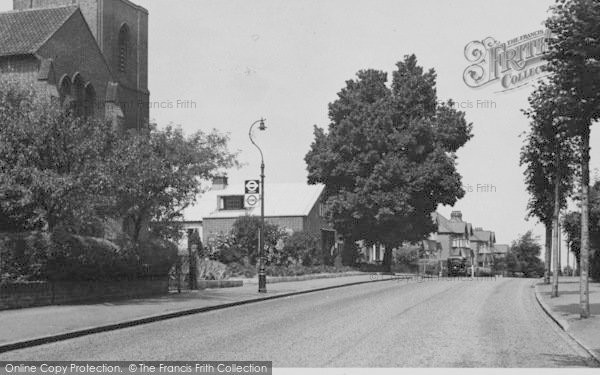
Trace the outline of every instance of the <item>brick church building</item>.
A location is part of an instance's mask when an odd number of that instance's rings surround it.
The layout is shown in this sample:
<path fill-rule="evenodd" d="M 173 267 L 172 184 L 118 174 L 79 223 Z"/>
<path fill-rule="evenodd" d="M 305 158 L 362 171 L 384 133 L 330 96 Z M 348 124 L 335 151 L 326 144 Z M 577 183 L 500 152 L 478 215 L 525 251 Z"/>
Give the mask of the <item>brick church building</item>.
<path fill-rule="evenodd" d="M 33 85 L 41 92 L 58 99 L 64 107 L 73 109 L 79 114 L 108 119 L 116 126 L 126 129 L 140 129 L 148 126 L 149 118 L 148 64 L 148 10 L 127 0 L 13 0 L 13 11 L 0 13 L 0 72 L 3 76 Z"/>

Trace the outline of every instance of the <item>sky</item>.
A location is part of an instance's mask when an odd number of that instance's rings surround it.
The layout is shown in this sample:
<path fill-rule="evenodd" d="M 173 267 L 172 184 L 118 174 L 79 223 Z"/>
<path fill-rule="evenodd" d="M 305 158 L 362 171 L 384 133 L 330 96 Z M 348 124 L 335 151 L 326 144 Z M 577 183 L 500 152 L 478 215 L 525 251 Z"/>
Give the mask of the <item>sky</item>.
<path fill-rule="evenodd" d="M 531 228 L 543 241 L 543 228 L 535 220 L 525 221 L 527 196 L 518 155 L 524 139 L 519 137 L 527 128 L 527 121 L 520 111 L 526 107 L 531 86 L 498 94 L 498 85 L 473 90 L 463 82 L 463 73 L 469 64 L 464 55 L 465 46 L 472 41 L 491 37 L 504 41 L 541 29 L 551 2 L 547 0 L 514 0 L 487 2 L 472 0 L 301 0 L 135 0 L 150 11 L 149 86 L 151 93 L 151 118 L 161 126 L 171 123 L 178 124 L 188 133 L 215 128 L 231 136 L 230 149 L 240 151 L 239 160 L 245 164 L 242 169 L 229 171 L 230 182 L 241 184 L 245 179 L 258 179 L 260 158 L 248 139 L 248 130 L 251 124 L 262 117 L 267 119 L 268 131 L 256 134 L 256 140 L 264 150 L 267 182 L 306 182 L 305 156 L 313 139 L 313 125 L 327 127 L 329 120 L 327 114 L 328 104 L 336 99 L 336 95 L 359 70 L 370 68 L 391 72 L 404 55 L 415 53 L 424 69 L 434 68 L 438 74 L 437 89 L 440 100 L 452 99 L 461 105 L 473 127 L 474 138 L 458 153 L 458 170 L 466 187 L 473 187 L 454 207 L 441 207 L 440 212 L 448 216 L 453 209 L 462 211 L 464 220 L 496 232 L 497 243 L 509 243 Z M 592 129 L 592 169 L 600 167 L 600 152 L 594 146 L 600 143 L 600 130 Z M 477 192 L 478 185 L 493 185 L 492 193 Z M 11 0 L 0 0 L 0 10 L 11 10 Z M 489 106 L 477 106 L 478 101 Z"/>

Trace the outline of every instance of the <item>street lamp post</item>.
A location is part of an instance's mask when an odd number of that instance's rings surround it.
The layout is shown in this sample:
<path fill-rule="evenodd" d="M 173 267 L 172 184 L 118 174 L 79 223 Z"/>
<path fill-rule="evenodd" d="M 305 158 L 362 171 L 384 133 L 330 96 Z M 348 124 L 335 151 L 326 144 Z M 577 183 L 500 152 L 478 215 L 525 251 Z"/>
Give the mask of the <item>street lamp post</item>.
<path fill-rule="evenodd" d="M 265 191 L 265 184 L 264 186 L 265 175 L 264 171 L 265 169 L 264 156 L 262 150 L 254 141 L 252 135 L 252 131 L 255 125 L 259 124 L 259 130 L 264 131 L 266 130 L 265 119 L 260 119 L 252 124 L 249 131 L 249 138 L 253 145 L 259 150 L 261 157 L 261 188 L 260 192 L 261 198 L 260 197 L 261 207 L 261 225 L 259 235 L 259 271 L 258 276 L 259 280 L 259 293 L 267 293 L 266 280 L 266 275 L 264 253 L 264 241 L 265 217 L 264 213 L 265 207 L 264 195 Z"/>

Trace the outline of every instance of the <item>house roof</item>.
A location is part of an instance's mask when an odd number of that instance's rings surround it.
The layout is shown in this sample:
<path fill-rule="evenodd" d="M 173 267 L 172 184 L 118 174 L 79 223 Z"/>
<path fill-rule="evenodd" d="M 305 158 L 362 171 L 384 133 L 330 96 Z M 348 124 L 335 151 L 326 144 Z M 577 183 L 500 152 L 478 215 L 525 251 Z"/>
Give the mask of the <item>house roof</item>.
<path fill-rule="evenodd" d="M 324 185 L 310 185 L 298 183 L 284 183 L 280 184 L 276 183 L 273 184 L 265 183 L 265 216 L 270 217 L 286 217 L 307 216 L 316 204 L 324 189 Z M 218 210 L 218 197 L 223 196 L 244 196 L 244 190 L 243 183 L 238 185 L 231 185 L 223 190 L 212 190 L 205 193 L 198 199 L 196 204 L 187 208 L 183 211 L 184 221 L 189 222 L 197 222 L 208 218 L 212 219 L 221 218 L 233 218 L 246 215 L 260 215 L 261 205 L 260 203 L 253 208 L 241 210 Z"/>
<path fill-rule="evenodd" d="M 439 213 L 436 212 L 432 214 L 433 221 L 438 225 L 437 232 L 440 233 L 444 233 L 463 234 L 467 233 L 470 235 L 473 233 L 472 224 L 460 221 L 449 220 Z"/>
<path fill-rule="evenodd" d="M 24 55 L 35 53 L 66 21 L 78 10 L 78 6 L 63 7 L 4 12 L 0 13 L 0 56 Z"/>
<path fill-rule="evenodd" d="M 472 235 L 470 239 L 471 241 L 488 242 L 493 244 L 495 241 L 495 233 L 491 231 L 483 230 L 475 230 Z"/>
<path fill-rule="evenodd" d="M 494 253 L 506 254 L 508 253 L 510 249 L 509 245 L 501 244 L 495 244 L 494 247 Z"/>

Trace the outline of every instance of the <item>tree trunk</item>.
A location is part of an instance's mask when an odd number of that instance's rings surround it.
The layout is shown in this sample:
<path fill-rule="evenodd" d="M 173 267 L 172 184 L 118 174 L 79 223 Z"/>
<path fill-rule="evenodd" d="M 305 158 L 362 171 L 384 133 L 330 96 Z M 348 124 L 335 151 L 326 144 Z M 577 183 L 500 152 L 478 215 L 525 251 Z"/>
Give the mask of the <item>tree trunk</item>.
<path fill-rule="evenodd" d="M 134 225 L 133 232 L 132 236 L 135 243 L 139 243 L 142 226 L 143 219 L 141 215 L 133 218 Z"/>
<path fill-rule="evenodd" d="M 545 226 L 545 268 L 544 283 L 549 285 L 550 283 L 551 266 L 552 258 L 552 223 L 546 223 Z"/>
<path fill-rule="evenodd" d="M 392 267 L 393 250 L 391 246 L 387 245 L 385 245 L 384 259 L 383 260 L 384 270 L 391 273 L 392 271 L 391 267 Z"/>
<path fill-rule="evenodd" d="M 589 172 L 590 150 L 589 140 L 590 138 L 590 129 L 587 125 L 582 138 L 582 158 L 581 162 L 582 174 L 581 209 L 581 243 L 580 266 L 580 315 L 582 319 L 590 318 L 589 301 L 589 282 L 588 278 L 589 268 L 589 251 L 590 247 L 589 230 Z"/>
<path fill-rule="evenodd" d="M 558 268 L 559 276 L 563 276 L 562 259 L 562 226 L 560 222 L 560 210 L 559 208 L 558 222 L 557 220 L 558 235 L 557 233 L 558 239 Z"/>
<path fill-rule="evenodd" d="M 552 246 L 553 265 L 552 292 L 551 297 L 558 297 L 559 269 L 558 254 L 559 228 L 558 224 L 560 209 L 560 192 L 559 188 L 560 182 L 560 176 L 557 168 L 557 173 L 555 177 L 554 185 L 554 207 L 552 223 L 553 229 L 552 228 L 553 233 Z M 556 161 L 558 166 L 558 153 L 556 153 Z"/>
<path fill-rule="evenodd" d="M 192 234 L 192 230 L 188 230 L 188 285 L 189 289 L 193 290 L 197 290 L 197 269 L 196 256 L 191 238 Z"/>

